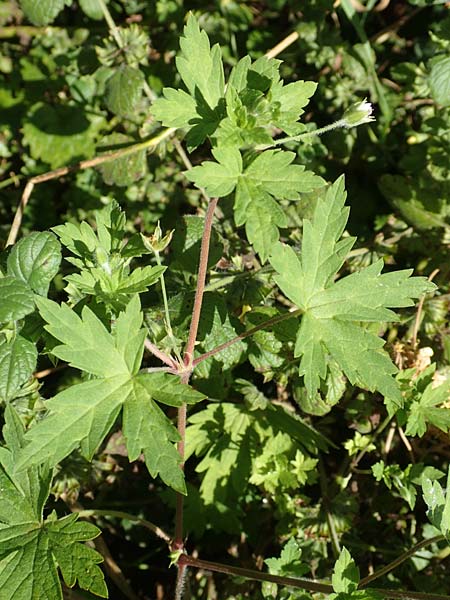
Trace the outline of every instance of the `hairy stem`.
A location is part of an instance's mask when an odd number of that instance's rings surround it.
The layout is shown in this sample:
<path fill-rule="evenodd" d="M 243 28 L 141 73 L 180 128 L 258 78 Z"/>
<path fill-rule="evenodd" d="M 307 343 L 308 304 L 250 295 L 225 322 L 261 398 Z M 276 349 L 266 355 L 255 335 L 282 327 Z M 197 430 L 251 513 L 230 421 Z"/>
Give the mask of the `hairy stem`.
<path fill-rule="evenodd" d="M 438 535 L 431 538 L 423 540 L 412 547 L 387 565 L 372 574 L 360 580 L 359 587 L 365 586 L 372 581 L 387 574 L 413 555 L 419 550 L 434 543 L 444 540 L 444 535 Z"/>
<path fill-rule="evenodd" d="M 187 565 L 183 564 L 177 564 L 178 569 L 177 574 L 175 594 L 175 600 L 183 600 L 186 580 L 188 569 Z"/>
<path fill-rule="evenodd" d="M 247 579 L 259 581 L 265 581 L 287 586 L 294 587 L 314 592 L 333 593 L 333 588 L 331 584 L 323 583 L 314 580 L 299 578 L 293 578 L 274 575 L 254 570 L 201 560 L 184 554 L 179 557 L 178 564 L 179 564 L 212 571 L 234 576 L 239 576 Z"/>
<path fill-rule="evenodd" d="M 187 384 L 189 380 L 191 371 L 193 364 L 192 358 L 197 335 L 205 285 L 213 217 L 218 200 L 217 198 L 213 198 L 209 202 L 206 213 L 200 253 L 195 297 L 188 339 L 185 350 L 184 359 L 184 365 L 188 368 L 181 374 L 181 382 Z M 178 550 L 183 549 L 184 544 L 183 539 L 183 515 L 184 499 L 182 494 L 177 493 L 176 501 L 175 534 L 173 545 L 173 550 Z M 178 432 L 180 436 L 180 440 L 178 443 L 178 449 L 181 459 L 181 468 L 184 468 L 184 461 L 185 439 L 187 409 L 185 404 L 178 409 Z"/>
<path fill-rule="evenodd" d="M 278 146 L 289 142 L 300 141 L 307 138 L 321 135 L 327 132 L 338 128 L 347 127 L 348 125 L 346 119 L 340 119 L 332 123 L 321 128 L 314 130 L 305 132 L 301 134 L 294 136 L 290 136 L 282 138 L 275 140 L 272 144 L 260 145 L 255 148 L 258 150 L 264 150 Z"/>
<path fill-rule="evenodd" d="M 298 309 L 294 311 L 281 314 L 271 318 L 246 331 L 205 353 L 193 360 L 193 364 L 194 368 L 199 363 L 224 350 L 235 343 L 248 337 L 265 328 L 270 327 L 283 321 L 297 316 L 303 313 L 303 309 Z"/>
<path fill-rule="evenodd" d="M 241 568 L 202 560 L 184 554 L 178 559 L 178 564 L 212 571 L 222 573 L 233 576 L 237 576 L 252 580 L 272 582 L 277 584 L 315 592 L 330 594 L 334 591 L 331 584 L 310 579 L 279 576 L 248 569 Z M 368 588 L 371 590 L 377 592 L 385 599 L 416 600 L 450 600 L 450 596 L 439 594 L 433 594 L 420 592 L 391 590 L 390 589 Z"/>
<path fill-rule="evenodd" d="M 186 366 L 193 364 L 193 354 L 196 341 L 201 310 L 205 285 L 208 260 L 213 217 L 218 202 L 218 198 L 214 198 L 209 201 L 205 218 L 204 229 L 201 244 L 197 282 L 193 310 L 188 339 L 185 350 L 184 361 Z"/>
<path fill-rule="evenodd" d="M 177 366 L 175 362 L 172 358 L 162 351 L 154 344 L 149 340 L 147 339 L 143 342 L 146 349 L 163 362 L 173 369 L 176 369 Z"/>

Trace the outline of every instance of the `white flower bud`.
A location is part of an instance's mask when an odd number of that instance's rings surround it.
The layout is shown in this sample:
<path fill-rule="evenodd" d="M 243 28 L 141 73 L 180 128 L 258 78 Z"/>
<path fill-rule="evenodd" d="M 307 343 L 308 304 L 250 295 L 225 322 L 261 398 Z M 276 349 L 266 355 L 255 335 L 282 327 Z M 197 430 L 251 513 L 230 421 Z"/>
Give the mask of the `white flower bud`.
<path fill-rule="evenodd" d="M 372 116 L 373 108 L 371 103 L 365 99 L 362 101 L 360 101 L 353 104 L 345 111 L 342 119 L 345 123 L 345 127 L 349 128 L 373 121 L 376 119 Z"/>

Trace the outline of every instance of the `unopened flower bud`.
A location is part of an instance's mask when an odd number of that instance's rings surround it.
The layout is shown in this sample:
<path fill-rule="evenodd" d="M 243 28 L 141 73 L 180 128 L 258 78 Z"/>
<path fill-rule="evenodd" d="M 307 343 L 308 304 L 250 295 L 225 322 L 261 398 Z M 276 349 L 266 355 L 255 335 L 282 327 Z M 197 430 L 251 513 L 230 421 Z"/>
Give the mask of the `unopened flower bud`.
<path fill-rule="evenodd" d="M 349 128 L 361 125 L 375 120 L 375 117 L 372 116 L 373 108 L 371 103 L 365 99 L 351 105 L 344 113 L 342 120 L 345 121 L 345 127 Z"/>

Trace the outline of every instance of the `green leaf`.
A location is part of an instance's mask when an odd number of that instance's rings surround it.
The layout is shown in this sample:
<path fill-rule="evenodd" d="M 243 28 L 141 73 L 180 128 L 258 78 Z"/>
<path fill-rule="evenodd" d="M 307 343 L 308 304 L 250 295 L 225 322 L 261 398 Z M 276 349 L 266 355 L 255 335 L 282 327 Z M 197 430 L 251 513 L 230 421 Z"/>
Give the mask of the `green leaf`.
<path fill-rule="evenodd" d="M 12 276 L 7 276 L 0 279 L 0 322 L 14 321 L 22 318 L 34 311 L 34 302 L 33 295 L 28 285 Z"/>
<path fill-rule="evenodd" d="M 450 428 L 450 409 L 446 406 L 440 406 L 449 399 L 450 389 L 450 379 L 447 379 L 435 388 L 434 381 L 428 385 L 423 392 L 417 394 L 417 399 L 412 402 L 409 408 L 407 422 L 406 435 L 422 437 L 426 432 L 428 422 L 447 434 Z"/>
<path fill-rule="evenodd" d="M 295 200 L 299 199 L 301 193 L 309 192 L 323 185 L 323 179 L 305 170 L 303 166 L 291 164 L 295 157 L 294 153 L 283 151 L 269 150 L 258 156 L 247 168 L 239 180 L 237 188 L 234 207 L 236 225 L 245 225 L 248 239 L 260 256 L 263 263 L 266 261 L 274 245 L 279 240 L 279 228 L 287 227 L 287 218 L 282 208 L 273 198 Z"/>
<path fill-rule="evenodd" d="M 224 75 L 220 47 L 217 43 L 211 50 L 207 33 L 200 30 L 197 20 L 191 12 L 184 28 L 183 35 L 180 39 L 181 54 L 176 58 L 177 69 L 192 97 L 197 98 L 199 94 L 210 108 L 214 110 L 224 93 Z"/>
<path fill-rule="evenodd" d="M 87 16 L 95 20 L 100 20 L 104 19 L 104 15 L 100 3 L 96 0 L 79 0 L 80 7 Z M 109 0 L 102 0 L 108 5 Z"/>
<path fill-rule="evenodd" d="M 108 109 L 116 115 L 124 117 L 131 116 L 135 110 L 141 98 L 143 86 L 145 78 L 142 72 L 138 69 L 122 64 L 116 71 L 107 81 L 105 88 L 105 103 Z"/>
<path fill-rule="evenodd" d="M 73 514 L 58 521 L 53 513 L 47 520 L 43 521 L 43 509 L 50 491 L 51 471 L 47 466 L 37 467 L 30 465 L 19 473 L 15 470 L 20 451 L 25 447 L 24 428 L 19 417 L 11 405 L 7 405 L 5 413 L 5 423 L 3 435 L 8 447 L 0 449 L 0 487 L 2 491 L 0 498 L 0 588 L 4 597 L 13 600 L 28 600 L 35 597 L 44 600 L 63 600 L 62 592 L 58 574 L 59 567 L 66 583 L 71 587 L 78 581 L 80 587 L 102 597 L 107 597 L 107 591 L 102 571 L 97 565 L 103 560 L 100 554 L 81 543 L 92 539 L 100 535 L 100 530 L 92 524 L 77 522 L 78 514 Z"/>
<path fill-rule="evenodd" d="M 203 162 L 201 166 L 196 166 L 186 172 L 186 177 L 200 188 L 205 188 L 208 194 L 213 197 L 222 197 L 231 193 L 234 189 L 237 183 L 239 176 L 242 172 L 242 158 L 239 150 L 233 147 L 227 147 L 213 149 L 212 153 L 218 162 L 207 161 Z"/>
<path fill-rule="evenodd" d="M 20 390 L 21 386 L 28 381 L 36 367 L 37 355 L 37 349 L 33 343 L 18 335 L 10 342 L 4 341 L 0 343 L 0 400 L 6 402 L 14 398 L 16 393 Z"/>
<path fill-rule="evenodd" d="M 333 590 L 338 593 L 353 594 L 356 590 L 358 586 L 360 577 L 359 574 L 359 570 L 356 566 L 348 550 L 344 547 L 341 552 L 338 559 L 335 564 L 332 579 Z"/>
<path fill-rule="evenodd" d="M 102 175 L 104 182 L 109 185 L 116 185 L 122 187 L 130 186 L 131 184 L 145 176 L 147 172 L 147 167 L 146 150 L 142 149 L 113 160 L 101 164 L 98 168 Z M 121 148 L 130 146 L 137 141 L 123 133 L 114 133 L 103 138 L 98 148 L 100 151 L 100 156 L 103 152 L 108 153 Z"/>
<path fill-rule="evenodd" d="M 380 177 L 379 182 L 379 186 L 382 193 L 387 199 L 401 214 L 405 220 L 419 230 L 425 230 L 447 226 L 446 225 L 448 206 L 445 200 L 442 187 L 432 180 L 428 179 L 423 181 L 417 180 L 413 181 L 401 175 L 393 175 L 385 174 Z"/>
<path fill-rule="evenodd" d="M 91 523 L 76 523 L 78 516 L 74 514 L 54 522 L 6 524 L 0 530 L 0 588 L 7 598 L 13 600 L 27 600 L 31 598 L 38 598 L 44 600 L 62 600 L 63 596 L 57 570 L 58 565 L 67 585 L 73 586 L 77 581 L 79 586 L 105 599 L 108 594 L 102 571 L 97 565 L 104 560 L 99 553 L 81 543 L 97 537 L 101 531 Z"/>
<path fill-rule="evenodd" d="M 89 461 L 110 430 L 123 407 L 123 428 L 130 460 L 136 460 L 143 451 L 150 474 L 155 477 L 159 474 L 164 482 L 185 494 L 184 476 L 180 466 L 181 458 L 173 442 L 180 440 L 176 429 L 153 400 L 160 401 L 172 406 L 197 402 L 203 399 L 203 395 L 180 383 L 178 376 L 162 373 L 139 374 L 144 347 L 145 331 L 142 327 L 142 315 L 137 294 L 116 319 L 114 332 L 110 333 L 89 308 L 84 307 L 80 317 L 71 308 L 43 299 L 38 301 L 42 317 L 47 321 L 46 329 L 62 343 L 51 350 L 55 355 L 76 367 L 98 377 L 67 388 L 45 403 L 50 413 L 27 432 L 26 439 L 30 442 L 21 452 L 17 468 L 48 462 L 52 467 L 78 447 Z"/>
<path fill-rule="evenodd" d="M 411 277 L 411 270 L 381 274 L 382 262 L 377 262 L 336 282 L 333 281 L 354 242 L 352 238 L 341 238 L 348 218 L 348 209 L 344 207 L 345 197 L 343 178 L 341 178 L 328 189 L 326 196 L 318 201 L 312 220 L 304 220 L 302 250 L 300 258 L 292 248 L 279 244 L 274 247 L 270 261 L 277 273 L 275 280 L 285 295 L 304 312 L 295 347 L 295 356 L 301 357 L 299 374 L 304 376 L 305 385 L 309 395 L 313 397 L 319 388 L 321 380 L 325 380 L 329 371 L 329 358 L 333 359 L 353 384 L 381 392 L 391 413 L 402 405 L 402 397 L 397 384 L 392 375 L 398 371 L 383 348 L 384 341 L 361 324 L 361 322 L 379 322 L 396 320 L 397 316 L 390 308 L 412 306 L 413 299 L 434 290 L 435 286 L 422 277 Z"/>
<path fill-rule="evenodd" d="M 305 170 L 303 166 L 291 164 L 295 157 L 295 153 L 276 150 L 266 151 L 253 160 L 243 173 L 242 157 L 238 149 L 231 145 L 211 151 L 218 162 L 206 161 L 186 173 L 187 178 L 201 188 L 205 188 L 209 195 L 220 197 L 230 194 L 236 188 L 235 209 L 235 221 L 238 226 L 245 224 L 247 236 L 264 263 L 267 259 L 273 246 L 279 240 L 279 228 L 287 226 L 286 215 L 274 198 L 296 200 L 304 193 L 310 192 L 324 184 L 323 179 Z"/>
<path fill-rule="evenodd" d="M 42 26 L 51 23 L 63 9 L 68 2 L 65 0 L 20 0 L 20 5 L 26 17 L 36 26 Z"/>
<path fill-rule="evenodd" d="M 280 105 L 279 113 L 275 117 L 273 123 L 278 127 L 290 135 L 295 135 L 298 131 L 298 126 L 297 121 L 304 112 L 303 108 L 309 103 L 309 99 L 313 96 L 317 88 L 317 83 L 310 81 L 305 81 L 301 80 L 285 85 L 280 81 L 273 85 L 271 89 L 271 101 Z"/>
<path fill-rule="evenodd" d="M 264 561 L 269 568 L 269 572 L 276 575 L 297 577 L 301 577 L 310 570 L 310 567 L 306 564 L 302 562 L 301 557 L 302 552 L 301 549 L 294 538 L 290 538 L 288 542 L 284 545 L 279 558 L 269 558 Z"/>
<path fill-rule="evenodd" d="M 64 304 L 60 305 L 48 299 L 37 299 L 37 305 L 43 319 L 48 323 L 45 327 L 47 331 L 63 344 L 53 348 L 52 353 L 59 358 L 67 362 L 72 366 L 85 371 L 99 377 L 126 376 L 130 373 L 124 357 L 117 347 L 114 339 L 94 313 L 86 305 L 83 309 L 80 317 L 70 308 Z"/>
<path fill-rule="evenodd" d="M 188 129 L 186 140 L 190 149 L 194 149 L 216 130 L 223 116 L 224 74 L 220 47 L 216 44 L 211 50 L 207 33 L 200 30 L 197 21 L 191 13 L 184 29 L 184 35 L 180 40 L 181 52 L 176 60 L 177 68 L 190 94 L 178 89 L 168 88 L 163 88 L 163 96 L 155 101 L 152 106 L 152 113 L 154 117 L 168 127 L 184 127 Z"/>
<path fill-rule="evenodd" d="M 145 388 L 153 398 L 157 401 L 170 406 L 180 407 L 184 404 L 193 404 L 203 400 L 207 397 L 206 396 L 187 385 L 180 382 L 179 378 L 173 376 L 167 373 L 151 373 L 140 376 L 139 381 Z"/>
<path fill-rule="evenodd" d="M 450 543 L 450 469 L 449 467 L 447 478 L 446 491 L 437 481 L 433 481 L 429 478 L 425 476 L 422 483 L 423 495 L 424 500 L 428 507 L 427 516 L 431 523 L 435 527 L 445 536 L 448 543 Z"/>
<path fill-rule="evenodd" d="M 172 442 L 176 442 L 180 439 L 177 431 L 160 409 L 149 396 L 146 383 L 146 376 L 140 376 L 135 382 L 133 390 L 129 395 L 124 405 L 123 422 L 123 431 L 126 441 L 130 461 L 136 460 L 143 451 L 148 470 L 154 478 L 159 474 L 164 482 L 180 493 L 186 494 L 184 478 L 180 465 L 182 461 L 179 453 Z"/>
<path fill-rule="evenodd" d="M 79 108 L 75 106 L 46 104 L 39 102 L 30 109 L 23 126 L 23 142 L 30 147 L 30 153 L 33 158 L 41 160 L 49 164 L 53 170 L 74 161 L 78 161 L 84 158 L 91 158 L 95 152 L 94 137 L 104 118 L 86 114 Z"/>
<path fill-rule="evenodd" d="M 443 58 L 433 63 L 429 78 L 429 83 L 432 96 L 436 103 L 445 106 L 450 106 L 450 57 L 443 57 Z"/>
<path fill-rule="evenodd" d="M 47 295 L 50 282 L 57 273 L 61 260 L 60 244 L 54 235 L 48 232 L 35 232 L 22 239 L 14 245 L 8 257 L 7 262 L 8 275 L 11 275 L 28 284 L 31 289 L 36 293 L 43 296 Z"/>

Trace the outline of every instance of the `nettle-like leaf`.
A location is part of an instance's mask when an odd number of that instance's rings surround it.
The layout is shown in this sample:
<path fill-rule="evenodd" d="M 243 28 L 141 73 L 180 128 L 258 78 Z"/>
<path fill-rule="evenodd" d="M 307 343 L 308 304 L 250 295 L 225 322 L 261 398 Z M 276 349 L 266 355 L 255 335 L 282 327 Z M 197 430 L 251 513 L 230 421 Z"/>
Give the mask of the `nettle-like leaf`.
<path fill-rule="evenodd" d="M 25 120 L 23 127 L 23 142 L 30 147 L 30 153 L 33 158 L 45 162 L 54 170 L 73 161 L 78 161 L 84 158 L 91 158 L 95 152 L 95 135 L 104 121 L 103 117 L 86 113 L 77 106 L 44 104 L 42 101 L 32 106 Z"/>
<path fill-rule="evenodd" d="M 224 73 L 220 47 L 217 43 L 211 49 L 207 33 L 200 30 L 197 20 L 191 13 L 184 28 L 183 35 L 180 39 L 180 53 L 176 60 L 177 69 L 189 93 L 171 88 L 164 88 L 163 97 L 155 101 L 152 106 L 152 112 L 155 118 L 168 127 L 180 127 L 189 126 L 187 141 L 189 146 L 195 147 L 202 143 L 206 137 L 214 132 L 223 115 L 220 104 L 224 94 Z"/>
<path fill-rule="evenodd" d="M 61 256 L 60 245 L 57 239 L 52 233 L 46 232 L 35 232 L 22 239 L 14 245 L 7 259 L 7 270 L 8 274 L 25 283 L 30 287 L 32 291 L 46 297 L 51 280 L 57 274 L 61 260 Z"/>
<path fill-rule="evenodd" d="M 444 55 L 444 56 L 435 62 L 432 67 L 429 77 L 429 83 L 432 96 L 435 101 L 443 106 L 450 106 L 450 57 Z"/>
<path fill-rule="evenodd" d="M 422 482 L 423 496 L 424 500 L 428 507 L 427 516 L 433 526 L 437 528 L 450 544 L 450 468 L 449 468 L 447 477 L 446 490 L 443 489 L 439 482 L 425 475 Z"/>
<path fill-rule="evenodd" d="M 108 109 L 116 115 L 124 117 L 132 115 L 141 98 L 143 86 L 145 79 L 144 75 L 139 69 L 131 67 L 125 64 L 121 64 L 117 69 L 115 73 L 107 80 L 105 88 L 105 102 Z"/>
<path fill-rule="evenodd" d="M 3 340 L 0 344 L 0 400 L 5 402 L 13 399 L 22 386 L 29 380 L 35 370 L 37 358 L 37 350 L 34 344 L 18 334 L 13 340 L 9 341 Z"/>
<path fill-rule="evenodd" d="M 8 404 L 5 413 L 5 425 L 2 431 L 8 448 L 0 448 L 0 487 L 2 491 L 0 498 L 0 589 L 3 597 L 13 600 L 28 600 L 33 597 L 42 600 L 63 600 L 58 568 L 67 586 L 72 587 L 77 583 L 83 589 L 104 598 L 108 595 L 102 571 L 98 565 L 103 559 L 100 554 L 83 543 L 97 537 L 101 531 L 92 524 L 78 521 L 78 515 L 74 514 L 58 519 L 54 512 L 44 521 L 43 508 L 50 492 L 51 472 L 47 465 L 41 467 L 29 466 L 19 473 L 14 470 L 20 451 L 25 447 L 24 428 L 15 410 Z"/>
<path fill-rule="evenodd" d="M 14 321 L 22 318 L 34 311 L 34 303 L 33 294 L 27 284 L 19 280 L 12 276 L 0 277 L 0 322 Z"/>
<path fill-rule="evenodd" d="M 20 0 L 20 5 L 26 17 L 36 26 L 42 26 L 51 23 L 63 9 L 65 5 L 70 5 L 72 0 Z"/>
<path fill-rule="evenodd" d="M 90 460 L 110 430 L 123 408 L 123 428 L 130 460 L 135 460 L 143 453 L 150 473 L 154 478 L 159 474 L 165 483 L 185 494 L 184 477 L 179 465 L 181 458 L 173 443 L 179 439 L 176 429 L 160 409 L 155 400 L 174 406 L 201 401 L 205 396 L 180 383 L 178 377 L 164 373 L 139 373 L 144 345 L 145 331 L 142 327 L 142 315 L 138 296 L 134 296 L 124 311 L 120 313 L 116 320 L 114 333 L 110 333 L 89 308 L 84 307 L 80 317 L 66 305 L 59 305 L 49 300 L 38 300 L 38 307 L 50 334 L 62 343 L 51 350 L 55 356 L 96 377 L 67 389 L 45 403 L 50 414 L 30 429 L 26 437 L 31 441 L 21 453 L 20 467 L 48 462 L 52 467 L 79 447 L 83 455 Z"/>
<path fill-rule="evenodd" d="M 351 383 L 383 394 L 388 410 L 392 415 L 402 404 L 402 396 L 393 375 L 398 371 L 389 356 L 383 349 L 384 341 L 361 323 L 396 321 L 397 315 L 390 308 L 413 306 L 413 299 L 434 290 L 435 286 L 423 277 L 411 277 L 412 269 L 381 274 L 383 264 L 381 260 L 336 282 L 334 280 L 355 240 L 349 237 L 341 238 L 348 219 L 348 209 L 344 205 L 345 200 L 344 181 L 341 177 L 328 190 L 326 196 L 318 201 L 312 220 L 304 220 L 302 248 L 300 256 L 290 247 L 280 243 L 274 247 L 270 261 L 277 273 L 275 280 L 282 291 L 303 313 L 295 348 L 295 356 L 300 358 L 299 374 L 304 376 L 305 386 L 310 396 L 315 395 L 322 381 L 328 376 L 330 358 L 338 364 Z"/>
<path fill-rule="evenodd" d="M 147 172 L 147 168 L 146 149 L 128 154 L 114 160 L 109 161 L 102 164 L 98 167 L 102 175 L 104 182 L 109 185 L 115 185 L 123 187 L 129 186 L 136 181 L 142 178 Z M 98 149 L 107 153 L 111 152 L 125 146 L 129 146 L 137 142 L 132 138 L 124 134 L 116 132 L 103 138 Z"/>
<path fill-rule="evenodd" d="M 211 151 L 218 162 L 206 161 L 186 173 L 187 178 L 212 196 L 223 197 L 236 190 L 234 207 L 236 226 L 245 225 L 248 238 L 263 261 L 267 260 L 272 248 L 279 238 L 279 228 L 287 226 L 287 217 L 276 200 L 297 200 L 302 193 L 310 192 L 324 184 L 323 179 L 299 165 L 292 164 L 295 157 L 295 153 L 278 150 L 268 150 L 259 155 L 244 169 L 240 151 L 234 147 L 222 147 Z"/>

